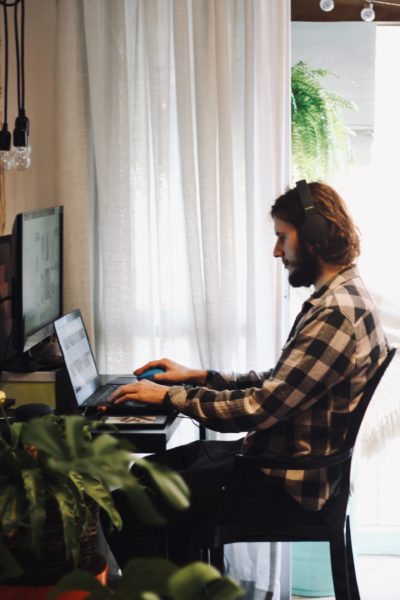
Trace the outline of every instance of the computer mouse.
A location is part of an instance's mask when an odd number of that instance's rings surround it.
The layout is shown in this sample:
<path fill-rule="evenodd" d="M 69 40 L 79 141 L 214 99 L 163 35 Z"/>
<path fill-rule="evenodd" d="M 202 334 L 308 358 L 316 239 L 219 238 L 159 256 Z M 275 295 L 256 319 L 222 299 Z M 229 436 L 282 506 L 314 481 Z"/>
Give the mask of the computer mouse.
<path fill-rule="evenodd" d="M 154 380 L 154 375 L 160 373 L 164 373 L 166 369 L 158 368 L 151 368 L 136 376 L 139 381 L 145 379 L 152 381 Z"/>

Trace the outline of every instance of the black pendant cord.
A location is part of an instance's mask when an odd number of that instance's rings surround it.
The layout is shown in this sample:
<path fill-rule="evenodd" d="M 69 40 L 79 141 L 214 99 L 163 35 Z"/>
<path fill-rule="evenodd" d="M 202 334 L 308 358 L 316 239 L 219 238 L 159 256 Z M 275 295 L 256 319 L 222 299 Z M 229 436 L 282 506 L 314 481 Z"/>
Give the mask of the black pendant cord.
<path fill-rule="evenodd" d="M 8 155 L 11 145 L 11 135 L 8 129 L 8 88 L 9 56 L 8 22 L 7 15 L 7 6 L 3 4 L 4 40 L 4 54 L 5 58 L 4 63 L 4 100 L 3 123 L 0 132 L 0 152 L 6 157 Z M 3 159 L 1 164 L 3 169 L 5 162 L 4 164 Z"/>
<path fill-rule="evenodd" d="M 25 111 L 25 0 L 21 0 L 21 52 L 20 56 L 21 74 L 21 108 Z"/>
<path fill-rule="evenodd" d="M 24 20 L 25 15 L 24 4 L 24 0 L 19 0 L 14 6 L 14 25 L 15 39 L 16 59 L 17 81 L 18 110 L 24 110 L 25 94 L 24 67 Z M 18 22 L 18 9 L 19 3 L 21 6 L 21 10 L 20 25 Z"/>
<path fill-rule="evenodd" d="M 8 81 L 9 59 L 9 52 L 8 29 L 8 25 L 7 8 L 5 4 L 3 4 L 4 28 L 4 92 L 4 103 L 3 126 L 3 130 L 8 130 L 8 125 L 7 121 L 8 119 Z"/>
<path fill-rule="evenodd" d="M 8 20 L 7 9 L 14 7 L 15 11 L 17 11 L 17 7 L 21 0 L 16 0 L 10 1 L 4 0 L 0 0 L 0 4 L 3 8 L 4 34 L 4 99 L 3 122 L 0 132 L 0 151 L 9 151 L 11 146 L 11 135 L 8 129 L 8 90 L 9 68 L 9 41 Z M 20 75 L 17 70 L 18 88 L 18 111 L 20 108 L 20 102 L 24 102 L 24 97 L 20 95 L 25 93 L 19 91 L 24 89 L 24 83 L 21 79 Z M 17 49 L 17 69 L 20 71 L 21 60 L 23 60 L 22 51 L 20 60 L 19 53 L 19 49 Z M 21 18 L 21 35 L 23 39 L 23 18 Z M 16 41 L 17 39 L 17 32 L 16 34 Z"/>

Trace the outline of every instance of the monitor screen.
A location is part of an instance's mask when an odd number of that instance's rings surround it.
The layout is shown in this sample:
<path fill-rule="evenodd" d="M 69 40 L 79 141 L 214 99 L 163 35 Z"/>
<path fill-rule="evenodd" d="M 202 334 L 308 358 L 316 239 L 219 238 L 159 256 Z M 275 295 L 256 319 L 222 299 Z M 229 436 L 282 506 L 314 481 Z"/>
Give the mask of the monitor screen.
<path fill-rule="evenodd" d="M 13 261 L 12 290 L 12 327 L 11 344 L 13 349 L 18 353 L 25 353 L 47 339 L 54 333 L 53 321 L 62 315 L 62 270 L 63 206 L 49 208 L 21 213 L 16 216 L 13 227 L 11 238 Z"/>

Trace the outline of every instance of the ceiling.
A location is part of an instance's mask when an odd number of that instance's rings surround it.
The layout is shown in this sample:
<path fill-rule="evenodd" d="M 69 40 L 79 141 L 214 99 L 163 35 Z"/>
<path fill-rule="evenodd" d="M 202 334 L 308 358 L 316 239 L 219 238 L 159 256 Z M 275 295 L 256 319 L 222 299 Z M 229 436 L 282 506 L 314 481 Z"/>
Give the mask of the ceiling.
<path fill-rule="evenodd" d="M 362 0 L 335 0 L 335 6 L 333 10 L 329 12 L 322 11 L 319 5 L 319 0 L 291 0 L 292 21 L 322 21 L 326 22 L 339 21 L 361 21 L 360 12 L 366 3 Z M 373 2 L 373 6 L 376 16 L 374 21 L 385 22 L 400 22 L 400 0 L 387 0 L 387 2 Z"/>

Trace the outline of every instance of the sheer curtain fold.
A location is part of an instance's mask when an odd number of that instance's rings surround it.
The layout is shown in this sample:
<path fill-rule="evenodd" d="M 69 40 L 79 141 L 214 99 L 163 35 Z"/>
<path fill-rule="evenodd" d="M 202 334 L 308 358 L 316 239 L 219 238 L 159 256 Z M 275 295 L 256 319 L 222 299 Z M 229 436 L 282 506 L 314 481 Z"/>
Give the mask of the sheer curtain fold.
<path fill-rule="evenodd" d="M 89 332 L 93 333 L 94 314 L 92 309 L 93 289 L 93 255 L 94 231 L 92 226 L 95 189 L 93 157 L 88 96 L 89 88 L 85 48 L 85 39 L 82 26 L 83 20 L 82 3 L 77 0 L 67 2 L 61 0 L 57 2 L 56 22 L 57 34 L 56 60 L 57 68 L 55 115 L 57 125 L 62 124 L 63 136 L 56 137 L 55 157 L 56 175 L 56 196 L 59 202 L 64 205 L 64 308 L 65 312 L 79 306 L 84 314 Z"/>
<path fill-rule="evenodd" d="M 165 355 L 190 365 L 234 370 L 267 369 L 273 364 L 283 339 L 282 278 L 273 258 L 274 232 L 269 216 L 270 205 L 288 183 L 289 139 L 289 46 L 290 0 L 84 0 L 58 0 L 58 88 L 65 140 L 60 145 L 60 192 L 66 206 L 67 307 L 83 306 L 101 372 L 126 372 L 158 356 Z M 247 554 L 245 575 L 256 579 L 252 555 Z"/>

